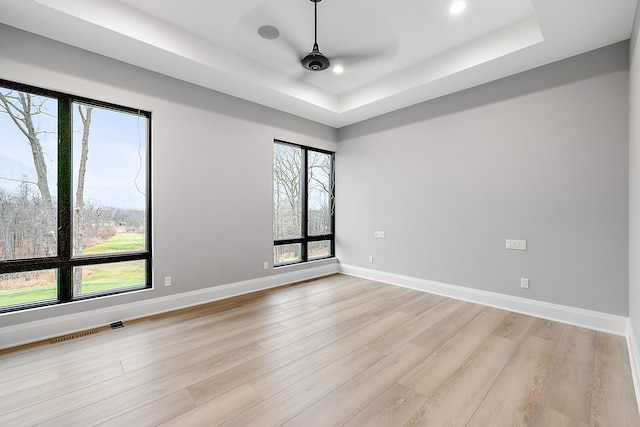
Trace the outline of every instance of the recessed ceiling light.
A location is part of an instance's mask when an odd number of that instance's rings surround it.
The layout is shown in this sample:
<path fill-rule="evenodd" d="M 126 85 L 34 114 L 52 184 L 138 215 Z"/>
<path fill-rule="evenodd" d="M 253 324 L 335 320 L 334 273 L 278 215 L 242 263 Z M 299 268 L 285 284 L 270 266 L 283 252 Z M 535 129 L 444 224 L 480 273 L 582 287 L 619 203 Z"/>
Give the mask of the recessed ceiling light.
<path fill-rule="evenodd" d="M 269 25 L 262 25 L 258 30 L 258 34 L 263 38 L 269 40 L 273 40 L 278 38 L 280 34 L 278 29 L 276 27 Z"/>
<path fill-rule="evenodd" d="M 450 13 L 453 14 L 458 14 L 465 10 L 466 6 L 466 4 L 462 1 L 456 1 L 451 5 L 450 9 Z"/>
<path fill-rule="evenodd" d="M 339 74 L 343 73 L 344 69 L 341 65 L 337 65 L 333 68 L 333 72 L 337 74 Z"/>

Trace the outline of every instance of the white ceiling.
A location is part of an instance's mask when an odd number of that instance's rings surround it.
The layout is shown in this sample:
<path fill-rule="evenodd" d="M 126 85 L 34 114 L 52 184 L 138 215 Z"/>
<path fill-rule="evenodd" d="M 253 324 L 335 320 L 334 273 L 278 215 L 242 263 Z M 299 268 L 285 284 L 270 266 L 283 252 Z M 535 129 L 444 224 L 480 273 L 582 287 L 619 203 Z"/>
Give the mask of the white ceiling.
<path fill-rule="evenodd" d="M 303 0 L 0 0 L 0 22 L 132 64 L 338 128 L 400 108 L 500 78 L 626 39 L 630 37 L 637 0 L 466 0 L 466 10 L 456 16 L 448 11 L 454 0 L 324 0 L 318 3 L 318 43 L 321 51 L 335 64 L 344 64 L 345 71 L 338 76 L 330 69 L 319 72 L 306 71 L 300 64 L 300 59 L 313 48 L 314 2 Z M 279 30 L 280 36 L 273 40 L 262 39 L 257 29 L 269 24 Z"/>

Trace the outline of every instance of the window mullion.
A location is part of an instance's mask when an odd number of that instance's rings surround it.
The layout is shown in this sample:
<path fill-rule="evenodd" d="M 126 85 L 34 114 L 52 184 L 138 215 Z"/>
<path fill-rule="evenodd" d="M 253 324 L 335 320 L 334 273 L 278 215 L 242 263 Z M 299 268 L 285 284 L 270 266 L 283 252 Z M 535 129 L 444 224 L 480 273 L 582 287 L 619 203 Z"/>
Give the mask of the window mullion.
<path fill-rule="evenodd" d="M 58 298 L 61 303 L 73 300 L 73 281 L 72 268 L 69 262 L 72 254 L 71 230 L 72 200 L 72 113 L 71 109 L 72 101 L 69 97 L 60 97 L 58 104 L 58 184 L 57 188 L 58 200 L 58 224 L 57 235 L 58 257 L 62 262 L 58 271 Z"/>
<path fill-rule="evenodd" d="M 331 226 L 331 230 L 330 251 L 332 256 L 335 255 L 335 233 L 336 235 L 335 226 L 335 154 L 331 153 L 331 170 L 329 180 L 330 178 L 330 211 L 331 215 L 330 218 Z"/>
<path fill-rule="evenodd" d="M 305 263 L 308 259 L 307 247 L 308 227 L 307 221 L 308 219 L 307 205 L 308 185 L 308 173 L 307 169 L 308 161 L 308 151 L 306 148 L 302 148 L 301 163 L 301 185 L 302 189 L 301 202 L 302 215 L 301 222 L 301 234 L 303 241 L 301 245 L 301 260 Z"/>

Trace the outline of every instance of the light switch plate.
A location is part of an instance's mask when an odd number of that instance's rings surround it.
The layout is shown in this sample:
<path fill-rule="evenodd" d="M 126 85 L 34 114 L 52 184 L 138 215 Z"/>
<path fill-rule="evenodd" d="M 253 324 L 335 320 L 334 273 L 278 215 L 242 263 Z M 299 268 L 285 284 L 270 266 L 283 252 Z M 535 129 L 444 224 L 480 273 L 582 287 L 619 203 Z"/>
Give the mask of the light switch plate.
<path fill-rule="evenodd" d="M 506 249 L 527 251 L 527 241 L 525 240 L 515 240 L 507 239 L 506 242 Z"/>

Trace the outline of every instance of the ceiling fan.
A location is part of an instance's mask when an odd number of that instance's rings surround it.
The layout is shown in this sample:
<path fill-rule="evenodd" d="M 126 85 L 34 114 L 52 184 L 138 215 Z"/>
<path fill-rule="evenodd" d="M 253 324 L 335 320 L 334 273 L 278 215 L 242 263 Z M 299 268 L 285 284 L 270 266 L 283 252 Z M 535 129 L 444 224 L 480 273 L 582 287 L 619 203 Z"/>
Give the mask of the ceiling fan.
<path fill-rule="evenodd" d="M 319 51 L 317 40 L 317 3 L 322 0 L 309 0 L 314 3 L 314 42 L 313 46 L 312 51 L 305 56 L 301 61 L 304 68 L 311 71 L 321 71 L 326 69 L 330 66 L 330 62 L 328 58 Z"/>

